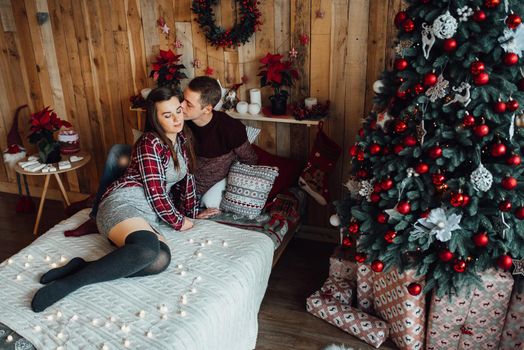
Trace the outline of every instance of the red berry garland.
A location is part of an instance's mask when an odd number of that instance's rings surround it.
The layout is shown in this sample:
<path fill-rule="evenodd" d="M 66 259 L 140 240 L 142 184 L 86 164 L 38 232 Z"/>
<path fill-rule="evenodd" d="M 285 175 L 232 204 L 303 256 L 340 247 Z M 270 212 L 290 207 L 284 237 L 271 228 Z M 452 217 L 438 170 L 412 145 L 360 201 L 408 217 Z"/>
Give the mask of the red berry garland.
<path fill-rule="evenodd" d="M 257 6 L 258 0 L 236 0 L 239 10 L 239 16 L 237 21 L 233 27 L 229 29 L 224 28 L 216 25 L 215 19 L 215 15 L 211 6 L 219 4 L 219 0 L 193 0 L 191 8 L 192 12 L 197 16 L 195 20 L 203 31 L 206 37 L 214 47 L 233 48 L 245 43 L 249 40 L 256 30 L 260 30 L 262 22 L 260 21 L 261 13 Z"/>

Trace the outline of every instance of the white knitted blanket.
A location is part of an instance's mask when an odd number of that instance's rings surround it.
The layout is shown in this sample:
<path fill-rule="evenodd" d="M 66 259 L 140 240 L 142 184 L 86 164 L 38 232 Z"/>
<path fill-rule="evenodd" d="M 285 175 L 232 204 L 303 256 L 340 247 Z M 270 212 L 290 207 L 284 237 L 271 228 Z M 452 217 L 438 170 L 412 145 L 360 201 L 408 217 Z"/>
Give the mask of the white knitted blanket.
<path fill-rule="evenodd" d="M 258 327 L 257 314 L 266 289 L 271 270 L 274 247 L 271 239 L 262 234 L 230 227 L 209 221 L 197 221 L 193 229 L 184 233 L 173 231 L 164 233 L 172 252 L 172 263 L 165 272 L 152 276 L 122 279 L 83 287 L 41 313 L 32 313 L 30 303 L 35 292 L 41 286 L 38 281 L 42 273 L 57 265 L 64 265 L 71 257 L 79 256 L 89 260 L 96 259 L 113 249 L 105 237 L 98 235 L 89 235 L 77 238 L 64 238 L 63 231 L 75 227 L 87 219 L 88 210 L 84 210 L 59 224 L 30 245 L 0 265 L 0 321 L 28 340 L 38 349 L 172 349 L 245 349 L 255 348 Z"/>

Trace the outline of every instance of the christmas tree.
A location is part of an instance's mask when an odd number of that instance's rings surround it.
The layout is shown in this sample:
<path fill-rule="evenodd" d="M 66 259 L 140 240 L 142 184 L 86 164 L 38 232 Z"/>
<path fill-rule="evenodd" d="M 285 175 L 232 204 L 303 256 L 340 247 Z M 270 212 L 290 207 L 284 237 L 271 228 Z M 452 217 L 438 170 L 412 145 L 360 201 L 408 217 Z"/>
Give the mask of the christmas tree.
<path fill-rule="evenodd" d="M 350 191 L 345 199 L 336 203 L 344 237 L 343 245 L 350 246 L 357 242 L 356 260 L 369 262 L 376 273 L 394 266 L 399 269 L 416 268 L 418 275 L 426 275 L 425 292 L 435 289 L 440 295 L 473 286 L 480 281 L 478 273 L 492 267 L 509 270 L 524 256 L 524 194 L 522 184 L 521 148 L 524 144 L 524 130 L 519 127 L 524 101 L 524 73 L 523 69 L 524 31 L 520 16 L 524 14 L 524 0 L 410 0 L 408 8 L 395 16 L 395 24 L 398 28 L 397 56 L 393 71 L 385 72 L 373 87 L 376 93 L 373 111 L 365 120 L 354 145 L 349 150 L 352 157 L 351 177 L 346 185 Z"/>

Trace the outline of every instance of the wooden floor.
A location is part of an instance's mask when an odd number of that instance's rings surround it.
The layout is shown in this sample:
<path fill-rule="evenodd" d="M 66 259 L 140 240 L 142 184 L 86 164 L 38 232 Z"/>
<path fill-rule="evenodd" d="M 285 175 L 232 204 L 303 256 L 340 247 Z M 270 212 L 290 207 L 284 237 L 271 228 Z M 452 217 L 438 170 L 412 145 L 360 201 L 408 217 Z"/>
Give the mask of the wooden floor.
<path fill-rule="evenodd" d="M 313 350 L 322 349 L 327 345 L 334 343 L 342 344 L 355 349 L 375 349 L 331 325 L 305 312 L 305 299 L 320 287 L 327 276 L 329 257 L 334 248 L 333 244 L 300 239 L 293 239 L 272 272 L 266 294 L 262 304 L 259 316 L 259 333 L 256 350 L 278 350 L 282 349 Z M 0 192 L 0 261 L 4 260 L 32 242 L 33 238 L 32 231 L 36 213 L 28 214 L 16 214 L 14 209 L 17 201 L 17 196 Z M 45 206 L 39 232 L 44 232 L 66 217 L 63 211 L 63 206 L 61 202 L 48 200 Z M 389 342 L 380 349 L 396 349 Z"/>

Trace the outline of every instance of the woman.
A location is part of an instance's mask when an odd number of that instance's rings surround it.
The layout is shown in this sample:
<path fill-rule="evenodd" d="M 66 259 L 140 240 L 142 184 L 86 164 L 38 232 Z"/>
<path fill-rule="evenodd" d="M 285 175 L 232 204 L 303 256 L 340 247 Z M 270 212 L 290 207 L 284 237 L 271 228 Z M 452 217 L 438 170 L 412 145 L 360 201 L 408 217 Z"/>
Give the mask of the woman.
<path fill-rule="evenodd" d="M 87 262 L 80 258 L 74 258 L 65 266 L 51 270 L 42 276 L 40 282 L 48 285 L 40 289 L 35 295 L 31 304 L 33 311 L 40 312 L 80 287 L 90 284 L 112 280 L 123 277 L 143 276 L 160 273 L 168 267 L 171 257 L 169 248 L 158 233 L 159 226 L 167 224 L 176 230 L 184 231 L 194 227 L 191 218 L 197 217 L 197 205 L 195 195 L 194 179 L 191 171 L 194 166 L 194 154 L 188 132 L 184 127 L 183 113 L 179 98 L 168 88 L 162 87 L 154 90 L 148 95 L 147 106 L 148 129 L 135 144 L 130 163 L 124 174 L 109 187 L 102 198 L 97 215 L 97 225 L 100 232 L 119 248 L 94 262 Z M 208 216 L 214 213 L 206 212 L 201 216 Z"/>

